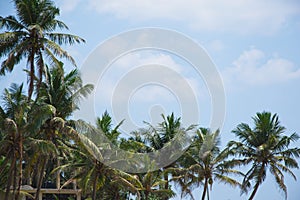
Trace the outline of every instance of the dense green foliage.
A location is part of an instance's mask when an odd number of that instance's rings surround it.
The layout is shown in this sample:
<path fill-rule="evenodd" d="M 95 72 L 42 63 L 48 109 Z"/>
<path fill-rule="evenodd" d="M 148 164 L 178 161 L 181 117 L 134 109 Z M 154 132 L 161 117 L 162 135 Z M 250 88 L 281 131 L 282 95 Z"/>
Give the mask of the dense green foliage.
<path fill-rule="evenodd" d="M 220 147 L 220 135 L 219 130 L 212 130 L 194 125 L 187 127 L 182 127 L 181 118 L 177 118 L 173 113 L 167 116 L 162 115 L 162 122 L 157 125 L 146 123 L 144 129 L 133 131 L 130 138 L 124 138 L 119 130 L 122 122 L 114 126 L 111 117 L 108 112 L 104 112 L 102 116 L 97 118 L 94 126 L 83 121 L 72 121 L 72 114 L 79 106 L 80 100 L 90 94 L 93 89 L 93 85 L 84 85 L 77 69 L 66 73 L 63 63 L 57 58 L 66 58 L 75 65 L 74 59 L 59 46 L 63 44 L 70 44 L 84 42 L 82 38 L 69 34 L 53 33 L 56 28 L 68 29 L 64 23 L 55 19 L 60 13 L 51 0 L 14 0 L 17 17 L 0 17 L 0 28 L 5 30 L 0 36 L 0 58 L 4 58 L 0 68 L 1 75 L 11 71 L 24 58 L 27 62 L 28 68 L 26 72 L 29 77 L 28 94 L 24 94 L 24 85 L 12 84 L 10 88 L 4 89 L 1 99 L 0 110 L 0 195 L 3 194 L 4 200 L 17 199 L 23 194 L 21 185 L 29 185 L 37 190 L 36 194 L 26 194 L 28 199 L 37 199 L 41 188 L 77 188 L 83 191 L 82 199 L 115 199 L 123 200 L 127 199 L 166 200 L 180 194 L 174 189 L 180 189 L 181 197 L 187 196 L 194 200 L 193 192 L 194 188 L 202 188 L 202 200 L 209 199 L 210 192 L 215 181 L 237 187 L 241 190 L 242 194 L 252 190 L 249 199 L 253 199 L 259 187 L 265 179 L 269 170 L 278 185 L 284 192 L 287 198 L 287 188 L 284 182 L 284 172 L 296 179 L 291 169 L 299 167 L 296 159 L 300 156 L 300 149 L 289 146 L 300 138 L 295 132 L 289 136 L 285 135 L 285 129 L 280 123 L 277 115 L 266 112 L 259 113 L 253 118 L 254 124 L 253 129 L 247 124 L 241 123 L 232 131 L 237 138 L 229 142 L 223 150 Z M 132 153 L 146 153 L 158 151 L 166 145 L 173 142 L 178 134 L 190 135 L 188 132 L 194 135 L 191 139 L 192 143 L 182 155 L 176 161 L 158 170 L 141 173 L 127 173 L 103 164 L 100 159 L 108 155 L 104 152 L 113 145 Z M 89 136 L 93 130 L 106 136 L 111 143 L 103 141 L 93 141 Z M 150 158 L 145 158 L 144 163 L 150 166 L 154 165 Z M 248 166 L 248 171 L 242 172 L 240 166 Z M 47 199 L 57 199 L 56 195 L 47 195 Z M 59 199 L 71 199 L 69 195 L 62 195 Z M 119 162 L 130 162 L 125 159 Z"/>

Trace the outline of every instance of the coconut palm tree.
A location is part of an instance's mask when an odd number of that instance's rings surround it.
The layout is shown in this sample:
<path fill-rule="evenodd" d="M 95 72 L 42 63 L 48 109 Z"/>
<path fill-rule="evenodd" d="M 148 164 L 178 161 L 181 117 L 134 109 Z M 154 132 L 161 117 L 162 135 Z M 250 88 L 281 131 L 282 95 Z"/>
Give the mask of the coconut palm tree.
<path fill-rule="evenodd" d="M 37 105 L 27 101 L 27 97 L 23 93 L 23 85 L 12 84 L 11 89 L 5 89 L 3 97 L 3 105 L 0 109 L 1 117 L 0 115 L 1 121 L 0 132 L 4 133 L 1 142 L 1 146 L 0 155 L 3 155 L 5 159 L 2 163 L 0 172 L 2 178 L 3 177 L 7 176 L 6 199 L 7 197 L 12 185 L 13 191 L 13 198 L 17 199 L 20 192 L 20 188 L 22 184 L 23 172 L 23 163 L 27 164 L 26 154 L 23 149 L 27 149 L 31 134 L 37 132 L 45 121 L 52 115 L 55 109 L 51 106 L 44 104 Z M 2 174 L 6 167 L 9 161 L 11 161 L 9 171 L 6 175 Z"/>
<path fill-rule="evenodd" d="M 75 110 L 79 109 L 79 104 L 81 100 L 89 95 L 92 91 L 94 87 L 90 84 L 83 84 L 80 74 L 79 70 L 77 69 L 72 70 L 68 73 L 66 73 L 62 62 L 59 62 L 50 68 L 46 67 L 46 74 L 48 79 L 42 82 L 38 98 L 39 97 L 46 103 L 55 107 L 56 111 L 55 117 L 59 117 L 63 119 L 63 120 L 67 120 Z"/>
<path fill-rule="evenodd" d="M 242 192 L 247 192 L 252 184 L 254 184 L 252 192 L 248 200 L 252 200 L 257 192 L 259 187 L 265 179 L 268 171 L 274 176 L 276 182 L 280 189 L 284 191 L 286 199 L 287 197 L 287 188 L 284 182 L 284 173 L 291 175 L 295 180 L 296 178 L 295 174 L 290 170 L 293 168 L 298 168 L 298 164 L 296 160 L 300 155 L 300 148 L 290 148 L 291 143 L 296 141 L 300 138 L 295 132 L 289 136 L 284 135 L 285 128 L 281 125 L 277 114 L 272 114 L 269 112 L 264 112 L 258 113 L 252 118 L 254 122 L 254 126 L 252 129 L 247 123 L 241 123 L 232 132 L 238 137 L 239 141 L 233 141 L 229 142 L 228 147 L 232 150 L 232 155 L 240 156 L 234 160 L 233 164 L 238 165 L 250 165 L 250 168 L 245 175 L 242 185 Z"/>
<path fill-rule="evenodd" d="M 181 187 L 182 191 L 182 196 L 189 194 L 193 200 L 192 189 L 201 185 L 203 185 L 202 200 L 206 198 L 209 199 L 209 186 L 211 190 L 215 179 L 216 180 L 235 187 L 240 185 L 238 181 L 228 176 L 229 174 L 242 175 L 239 171 L 228 168 L 226 159 L 228 155 L 227 150 L 220 151 L 219 147 L 220 143 L 219 130 L 212 133 L 209 129 L 201 128 L 196 131 L 196 135 L 193 139 L 193 142 L 189 148 L 183 156 L 178 160 L 177 165 L 180 165 L 176 168 L 171 170 L 173 173 L 173 180 Z"/>
<path fill-rule="evenodd" d="M 177 143 L 180 141 L 175 141 L 175 138 L 182 137 L 183 140 L 188 139 L 187 132 L 193 130 L 195 126 L 193 125 L 187 128 L 186 129 L 181 126 L 181 118 L 176 118 L 173 112 L 172 114 L 166 117 L 162 114 L 163 121 L 157 125 L 159 127 L 155 127 L 148 123 L 147 124 L 149 125 L 149 129 L 148 134 L 146 131 L 146 141 L 154 151 L 162 149 L 163 147 L 172 143 L 173 146 L 177 145 L 178 149 L 174 149 L 176 154 L 179 150 L 179 149 L 184 150 L 182 149 L 184 145 Z M 164 178 L 164 184 L 163 188 L 166 190 L 170 190 L 169 180 L 169 176 L 170 174 L 168 168 L 173 168 L 175 163 L 175 162 L 166 166 L 161 169 L 161 173 Z M 166 196 L 162 199 L 166 200 L 169 198 Z"/>
<path fill-rule="evenodd" d="M 104 164 L 100 161 L 103 161 L 103 157 L 101 151 L 101 147 L 94 143 L 87 137 L 83 134 L 79 134 L 77 131 L 73 130 L 73 134 L 78 138 L 74 140 L 78 144 L 78 149 L 75 153 L 74 159 L 59 168 L 66 169 L 70 168 L 75 172 L 72 176 L 66 183 L 67 184 L 72 181 L 77 180 L 80 187 L 84 192 L 85 194 L 89 194 L 93 200 L 97 200 L 97 193 L 98 191 L 102 192 L 102 197 L 103 195 L 107 196 L 108 192 L 104 190 L 107 189 L 117 188 L 120 190 L 125 188 L 133 193 L 139 194 L 138 192 L 139 188 L 142 188 L 141 184 L 138 179 L 131 175 L 124 172 L 119 171 Z M 86 125 L 89 126 L 86 130 L 90 130 L 90 125 Z"/>
<path fill-rule="evenodd" d="M 37 100 L 54 107 L 55 111 L 51 117 L 44 123 L 42 128 L 34 138 L 40 142 L 35 142 L 35 146 L 36 152 L 41 152 L 38 159 L 40 169 L 37 184 L 37 188 L 36 199 L 43 183 L 45 169 L 50 160 L 56 161 L 57 165 L 60 165 L 60 159 L 65 158 L 68 154 L 68 149 L 70 145 L 70 140 L 73 138 L 69 138 L 63 130 L 64 126 L 67 126 L 67 119 L 78 107 L 80 99 L 87 96 L 92 91 L 93 87 L 91 84 L 83 85 L 80 75 L 77 68 L 66 74 L 63 67 L 63 63 L 60 62 L 51 68 L 46 67 L 46 71 L 48 78 L 41 85 Z M 60 171 L 57 171 L 56 184 L 59 189 L 60 186 Z M 38 150 L 40 148 L 44 149 L 47 146 L 48 151 Z M 56 166 L 51 166 L 53 170 Z M 52 171 L 48 169 L 49 172 Z"/>
<path fill-rule="evenodd" d="M 27 100 L 22 92 L 23 85 L 19 85 L 13 84 L 10 89 L 5 89 L 3 97 L 4 101 L 3 109 L 1 106 L 1 115 L 0 119 L 1 123 L 0 128 L 3 133 L 3 139 L 1 140 L 1 144 L 0 155 L 3 155 L 5 159 L 1 167 L 1 177 L 5 177 L 7 175 L 7 182 L 6 187 L 5 200 L 9 199 L 9 195 L 12 185 L 12 199 L 17 199 L 20 192 L 20 188 L 22 176 L 23 145 L 22 143 L 23 137 L 22 132 L 25 132 L 24 127 L 26 123 L 26 114 L 29 110 Z M 2 174 L 9 165 L 8 174 Z"/>
<path fill-rule="evenodd" d="M 85 41 L 81 38 L 74 35 L 55 32 L 57 28 L 68 30 L 68 27 L 62 22 L 56 19 L 59 14 L 59 9 L 55 7 L 53 1 L 49 0 L 13 0 L 16 10 L 17 16 L 0 17 L 0 29 L 6 30 L 0 36 L 1 45 L 0 48 L 0 57 L 7 57 L 2 63 L 0 69 L 0 75 L 5 75 L 6 71 L 10 72 L 13 70 L 15 65 L 25 58 L 27 62 L 29 80 L 28 97 L 30 99 L 34 90 L 34 87 L 39 88 L 43 79 L 43 75 L 45 75 L 45 63 L 44 58 L 49 59 L 50 63 L 58 63 L 57 56 L 60 58 L 65 58 L 75 65 L 74 59 L 58 45 L 67 44 L 71 44 L 83 42 Z"/>

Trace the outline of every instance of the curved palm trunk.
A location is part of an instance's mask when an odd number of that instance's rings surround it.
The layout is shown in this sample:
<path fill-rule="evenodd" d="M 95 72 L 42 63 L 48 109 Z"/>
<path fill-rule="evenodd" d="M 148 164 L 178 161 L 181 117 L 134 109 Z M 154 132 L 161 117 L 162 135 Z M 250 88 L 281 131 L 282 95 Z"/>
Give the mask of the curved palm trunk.
<path fill-rule="evenodd" d="M 202 195 L 202 200 L 205 200 L 205 198 L 208 188 L 208 180 L 206 177 L 205 180 L 204 187 Z"/>

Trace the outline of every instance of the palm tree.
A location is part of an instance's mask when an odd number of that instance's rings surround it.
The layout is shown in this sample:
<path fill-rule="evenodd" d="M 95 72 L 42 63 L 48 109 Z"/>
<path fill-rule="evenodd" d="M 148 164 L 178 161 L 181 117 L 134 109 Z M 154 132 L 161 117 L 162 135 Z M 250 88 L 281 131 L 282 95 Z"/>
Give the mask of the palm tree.
<path fill-rule="evenodd" d="M 120 142 L 119 139 L 120 134 L 121 134 L 118 130 L 121 125 L 122 125 L 123 121 L 121 121 L 113 130 L 112 127 L 112 119 L 108 112 L 106 110 L 101 117 L 97 117 L 96 121 L 96 125 L 99 130 L 101 130 L 110 141 L 113 145 L 119 146 Z"/>
<path fill-rule="evenodd" d="M 5 32 L 0 34 L 0 39 L 1 43 L 0 50 L 0 58 L 7 56 L 6 58 L 2 63 L 0 69 L 0 75 L 5 75 L 6 71 L 11 72 L 16 64 L 18 64 L 24 57 L 27 60 L 29 81 L 28 98 L 31 99 L 34 88 L 38 89 L 42 83 L 43 77 L 45 74 L 45 63 L 44 59 L 45 57 L 49 59 L 50 63 L 58 63 L 56 56 L 60 58 L 65 58 L 75 65 L 74 59 L 58 45 L 69 44 L 71 45 L 75 43 L 85 42 L 83 39 L 74 35 L 53 32 L 58 28 L 68 30 L 68 27 L 62 22 L 56 19 L 59 14 L 59 9 L 55 7 L 53 1 L 49 0 L 14 0 L 17 16 L 0 17 L 0 28 L 6 30 Z"/>
<path fill-rule="evenodd" d="M 24 96 L 22 92 L 23 85 L 18 86 L 14 83 L 10 89 L 5 89 L 4 96 L 4 108 L 0 107 L 1 111 L 1 116 L 0 118 L 1 124 L 0 128 L 3 133 L 4 138 L 0 141 L 1 145 L 0 155 L 4 156 L 4 161 L 0 171 L 3 172 L 9 164 L 9 170 L 7 176 L 7 182 L 6 187 L 5 200 L 8 200 L 11 187 L 12 185 L 13 187 L 12 199 L 17 199 L 19 195 L 22 176 L 23 145 L 22 144 L 23 135 L 22 134 L 26 122 L 23 115 L 28 112 L 28 108 L 24 100 Z"/>
<path fill-rule="evenodd" d="M 38 130 L 48 117 L 53 114 L 53 110 L 54 108 L 48 105 L 34 105 L 33 102 L 28 102 L 26 97 L 23 93 L 23 85 L 12 84 L 11 89 L 5 89 L 3 97 L 3 107 L 0 107 L 1 112 L 0 121 L 2 122 L 0 128 L 0 132 L 3 132 L 3 138 L 1 142 L 1 146 L 0 155 L 3 155 L 5 158 L 0 170 L 0 175 L 5 169 L 9 161 L 11 161 L 10 164 L 9 173 L 5 175 L 7 176 L 6 199 L 8 198 L 8 193 L 13 185 L 13 198 L 18 199 L 20 188 L 22 184 L 23 172 L 23 164 L 27 162 L 26 157 L 23 152 L 24 147 L 28 143 L 30 135 Z"/>
<path fill-rule="evenodd" d="M 138 189 L 141 191 L 141 198 L 146 200 L 155 199 L 168 199 L 176 195 L 175 194 L 171 189 L 165 189 L 164 186 L 166 182 L 162 176 L 161 172 L 159 170 L 155 171 L 149 171 L 143 174 L 138 174 L 134 176 L 138 177 L 142 185 L 142 188 Z M 150 166 L 150 170 L 153 165 L 155 164 L 149 158 L 145 158 L 144 163 Z"/>
<path fill-rule="evenodd" d="M 212 189 L 213 181 L 216 180 L 235 187 L 236 186 L 240 185 L 236 180 L 227 176 L 229 174 L 235 174 L 242 175 L 239 171 L 228 168 L 226 159 L 228 155 L 226 150 L 221 152 L 219 148 L 220 139 L 219 136 L 219 130 L 212 133 L 209 129 L 201 128 L 196 132 L 196 136 L 193 138 L 193 142 L 187 151 L 178 161 L 178 167 L 172 170 L 174 175 L 173 179 L 177 184 L 181 186 L 183 196 L 188 194 L 194 199 L 192 193 L 191 188 L 198 187 L 203 184 L 202 200 L 206 198 L 209 199 L 209 185 Z"/>
<path fill-rule="evenodd" d="M 284 182 L 284 171 L 290 175 L 295 179 L 297 178 L 291 170 L 291 168 L 298 168 L 298 164 L 296 160 L 300 155 L 300 148 L 291 148 L 289 147 L 291 143 L 296 141 L 300 138 L 295 132 L 289 136 L 284 135 L 285 127 L 281 126 L 277 114 L 272 114 L 269 112 L 263 112 L 261 113 L 257 113 L 255 117 L 252 118 L 254 122 L 254 127 L 252 128 L 247 124 L 243 123 L 239 124 L 232 132 L 239 138 L 239 141 L 233 141 L 229 142 L 228 146 L 232 152 L 232 154 L 241 157 L 232 163 L 236 165 L 250 165 L 250 168 L 245 175 L 242 185 L 242 192 L 247 192 L 252 182 L 254 183 L 253 190 L 248 200 L 252 200 L 257 192 L 259 187 L 266 178 L 267 170 L 274 176 L 276 182 L 281 190 L 283 190 L 287 199 L 287 188 Z"/>
<path fill-rule="evenodd" d="M 66 121 L 68 117 L 70 117 L 73 112 L 79 109 L 79 104 L 81 100 L 89 95 L 93 89 L 93 85 L 89 84 L 84 85 L 81 78 L 80 73 L 77 69 L 72 70 L 68 73 L 66 73 L 62 62 L 59 62 L 50 68 L 46 67 L 46 72 L 48 79 L 42 82 L 38 98 L 39 97 L 46 103 L 55 107 L 56 111 L 55 117 L 59 117 Z"/>
<path fill-rule="evenodd" d="M 41 164 L 39 164 L 41 170 L 38 177 L 36 199 L 37 197 L 42 185 L 44 176 L 43 175 L 50 157 L 51 158 L 57 161 L 57 165 L 60 165 L 60 159 L 67 155 L 70 141 L 73 138 L 69 138 L 63 130 L 64 126 L 66 126 L 67 118 L 78 108 L 79 100 L 89 94 L 92 90 L 93 86 L 89 84 L 83 85 L 80 75 L 77 68 L 66 74 L 63 67 L 63 63 L 59 62 L 50 69 L 46 66 L 46 71 L 48 78 L 41 85 L 37 100 L 54 107 L 55 111 L 51 117 L 44 123 L 42 128 L 35 137 L 38 142 L 35 143 L 34 148 L 38 149 L 42 148 L 43 150 L 47 146 L 48 151 L 39 150 L 35 152 L 40 152 L 39 159 Z M 57 171 L 56 184 L 59 189 L 60 186 L 60 171 Z M 56 166 L 52 166 L 54 170 Z"/>
<path fill-rule="evenodd" d="M 91 190 L 91 196 L 93 200 L 97 200 L 97 191 L 101 191 L 107 194 L 107 192 L 103 191 L 104 187 L 107 189 L 112 189 L 109 186 L 105 187 L 107 183 L 114 188 L 118 185 L 117 189 L 124 188 L 128 189 L 132 192 L 138 194 L 138 188 L 141 188 L 141 183 L 133 176 L 124 172 L 119 171 L 101 163 L 101 158 L 103 158 L 100 148 L 87 137 L 83 134 L 79 134 L 76 130 L 72 130 L 74 139 L 78 146 L 78 149 L 75 153 L 74 159 L 70 162 L 60 167 L 62 169 L 66 169 L 70 168 L 75 172 L 71 178 L 65 183 L 67 184 L 72 181 L 77 180 L 79 185 L 85 193 L 89 193 Z M 87 126 L 87 130 L 91 129 Z"/>
<path fill-rule="evenodd" d="M 182 149 L 183 146 L 176 141 L 174 141 L 176 137 L 182 137 L 186 139 L 188 136 L 186 135 L 188 131 L 193 130 L 195 126 L 193 125 L 192 125 L 186 129 L 182 127 L 181 126 L 181 118 L 175 118 L 174 113 L 170 113 L 172 114 L 166 117 L 162 114 L 163 122 L 160 123 L 157 128 L 148 123 L 149 127 L 150 127 L 148 135 L 146 132 L 146 140 L 147 140 L 154 151 L 162 149 L 165 146 L 171 143 L 174 143 L 171 145 L 178 145 L 178 149 L 174 149 L 178 152 L 179 149 Z M 161 173 L 164 177 L 164 187 L 163 185 L 164 190 L 168 190 L 170 189 L 169 180 L 169 172 L 168 168 L 170 168 L 174 167 L 175 162 L 166 166 L 161 169 Z M 166 196 L 162 199 L 166 200 L 169 198 Z M 174 155 L 169 155 L 172 156 Z"/>

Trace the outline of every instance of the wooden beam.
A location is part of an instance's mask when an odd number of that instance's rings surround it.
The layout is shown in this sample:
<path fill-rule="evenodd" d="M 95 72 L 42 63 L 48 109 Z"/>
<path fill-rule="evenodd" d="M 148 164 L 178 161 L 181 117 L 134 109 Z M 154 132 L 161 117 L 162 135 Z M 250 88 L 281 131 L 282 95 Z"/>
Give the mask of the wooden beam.
<path fill-rule="evenodd" d="M 40 190 L 39 199 L 39 200 L 43 200 L 42 199 L 43 194 L 65 194 L 76 195 L 76 200 L 81 200 L 81 194 L 82 190 L 80 189 L 51 189 L 43 188 Z M 37 189 L 21 189 L 21 191 L 29 193 L 36 193 Z"/>

